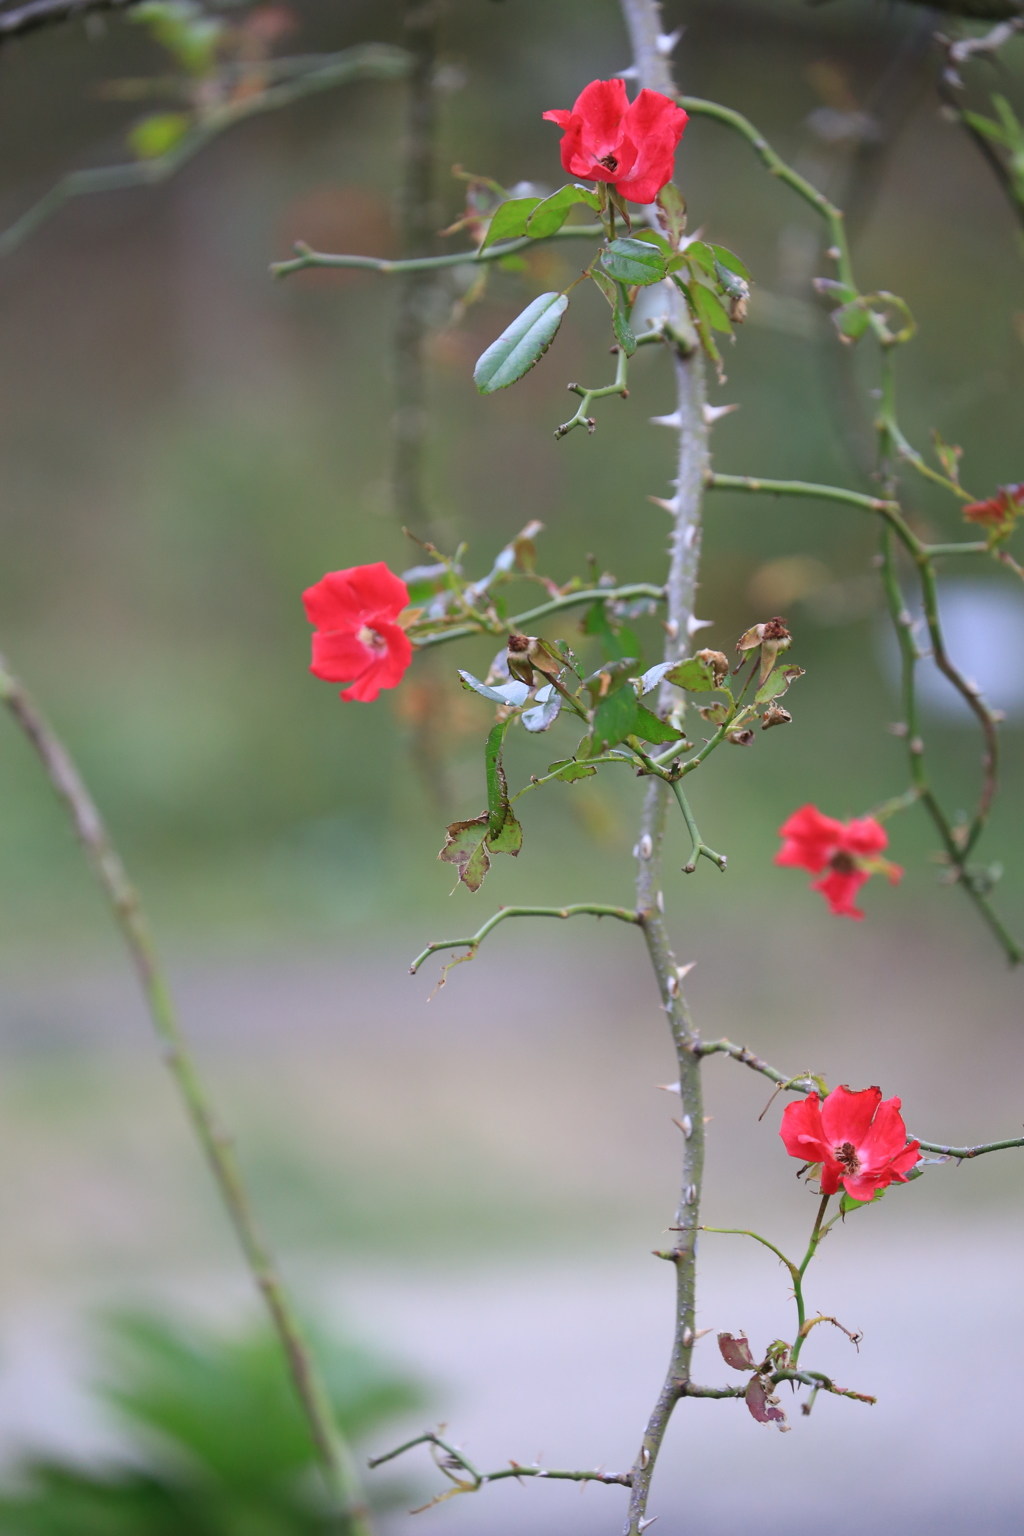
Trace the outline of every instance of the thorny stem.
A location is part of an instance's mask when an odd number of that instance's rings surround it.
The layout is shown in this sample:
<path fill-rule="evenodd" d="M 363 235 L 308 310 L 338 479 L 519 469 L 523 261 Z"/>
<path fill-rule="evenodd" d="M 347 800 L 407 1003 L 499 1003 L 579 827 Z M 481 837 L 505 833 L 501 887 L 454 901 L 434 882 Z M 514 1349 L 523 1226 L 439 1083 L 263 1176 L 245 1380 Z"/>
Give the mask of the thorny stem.
<path fill-rule="evenodd" d="M 809 1074 L 788 1077 L 782 1072 L 747 1049 L 725 1038 L 716 1040 L 698 1041 L 692 1047 L 693 1054 L 699 1057 L 722 1053 L 772 1081 L 782 1090 L 800 1093 L 818 1089 L 817 1079 Z M 1024 1137 L 1010 1139 L 967 1147 L 959 1147 L 929 1142 L 917 1136 L 910 1140 L 918 1140 L 922 1150 L 942 1155 L 957 1160 L 970 1159 L 991 1152 L 1010 1149 L 1024 1148 Z"/>
<path fill-rule="evenodd" d="M 220 1125 L 179 1020 L 151 931 L 139 898 L 95 804 L 67 750 L 4 658 L 0 655 L 0 698 L 34 749 L 51 784 L 70 814 L 74 832 L 120 929 L 138 975 L 165 1062 L 176 1083 L 223 1200 L 256 1285 L 263 1296 L 280 1342 L 340 1519 L 348 1536 L 373 1536 L 353 1453 L 335 1421 L 327 1391 L 305 1340 L 293 1306 L 254 1216 L 231 1137 Z"/>
<path fill-rule="evenodd" d="M 634 1467 L 625 1536 L 642 1536 L 652 1477 L 670 1417 L 689 1380 L 694 1334 L 697 1235 L 704 1159 L 704 1129 L 700 1058 L 693 1051 L 695 1032 L 682 991 L 663 916 L 662 857 L 669 789 L 663 779 L 651 778 L 646 791 L 637 846 L 637 908 L 677 1056 L 683 1121 L 691 1129 L 683 1138 L 680 1199 L 676 1218 L 677 1236 L 674 1252 L 676 1287 L 673 1342 L 665 1380 L 647 1424 Z M 678 449 L 668 577 L 665 661 L 676 662 L 689 653 L 700 557 L 702 495 L 708 467 L 708 430 L 705 418 L 706 389 L 703 356 L 699 350 L 686 356 L 678 347 L 673 353 L 677 396 Z M 621 0 L 621 10 L 630 36 L 638 86 L 675 95 L 669 61 L 663 45 L 661 9 L 656 0 Z M 671 689 L 663 684 L 659 701 L 663 713 L 675 706 Z"/>
<path fill-rule="evenodd" d="M 433 1431 L 428 1431 L 383 1454 L 368 1461 L 369 1468 L 374 1468 L 391 1461 L 420 1445 L 426 1444 L 443 1452 L 443 1459 L 435 1458 L 435 1463 L 454 1486 L 430 1504 L 435 1504 L 455 1494 L 477 1492 L 485 1484 L 511 1478 L 533 1477 L 554 1480 L 568 1480 L 582 1483 L 593 1481 L 608 1485 L 630 1486 L 630 1473 L 608 1473 L 600 1469 L 568 1470 L 543 1468 L 537 1464 L 524 1465 L 511 1461 L 508 1467 L 486 1473 L 480 1472 L 460 1448 L 452 1444 Z M 457 1476 L 458 1470 L 467 1475 L 465 1479 Z"/>

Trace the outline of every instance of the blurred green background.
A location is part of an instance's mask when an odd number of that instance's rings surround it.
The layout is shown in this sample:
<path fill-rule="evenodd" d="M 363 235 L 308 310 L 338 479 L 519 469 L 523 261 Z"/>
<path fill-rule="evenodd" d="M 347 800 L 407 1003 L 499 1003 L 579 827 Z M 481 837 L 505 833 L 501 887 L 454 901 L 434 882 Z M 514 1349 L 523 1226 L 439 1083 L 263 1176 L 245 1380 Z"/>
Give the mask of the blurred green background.
<path fill-rule="evenodd" d="M 300 237 L 321 248 L 394 254 L 405 85 L 362 82 L 226 133 L 164 187 L 79 199 L 0 265 L 0 644 L 70 742 L 153 913 L 272 1231 L 306 1285 L 392 1334 L 377 1282 L 344 1288 L 352 1265 L 408 1279 L 410 1249 L 427 1268 L 531 1262 L 542 1276 L 591 1251 L 613 1266 L 653 1247 L 673 1205 L 673 1132 L 656 1083 L 672 1073 L 652 989 L 630 932 L 509 927 L 424 1010 L 436 967 L 409 982 L 404 966 L 428 938 L 472 930 L 499 902 L 629 900 L 639 787 L 624 775 L 528 797 L 523 855 L 498 863 L 475 899 L 435 860 L 446 820 L 480 812 L 486 704 L 459 691 L 454 668 L 487 669 L 489 645 L 445 648 L 432 668 L 446 743 L 443 773 L 423 771 L 413 720 L 421 660 L 403 690 L 358 707 L 310 677 L 301 590 L 329 569 L 382 558 L 399 571 L 423 558 L 400 529 L 390 482 L 395 289 L 374 276 L 318 273 L 274 285 L 266 268 Z M 798 872 L 773 869 L 777 825 L 808 798 L 834 815 L 860 814 L 907 783 L 872 568 L 876 528 L 854 511 L 715 495 L 709 502 L 700 608 L 707 642 L 728 651 L 747 624 L 783 611 L 806 675 L 791 695 L 794 725 L 712 759 L 691 794 L 705 837 L 730 856 L 728 875 L 670 876 L 665 895 L 703 1032 L 741 1037 L 779 1063 L 902 1092 L 914 1131 L 953 1139 L 1015 1134 L 1021 1118 L 1020 990 L 962 895 L 940 887 L 923 812 L 890 823 L 903 885 L 867 889 L 864 925 L 833 920 Z M 0 929 L 5 1237 L 0 1292 L 12 1338 L 35 1307 L 61 1314 L 135 1290 L 191 1300 L 227 1284 L 236 1261 L 156 1060 L 112 928 L 35 762 L 9 723 L 0 719 Z M 686 90 L 741 108 L 810 179 L 848 206 L 860 281 L 904 295 L 921 327 L 898 361 L 904 430 L 923 448 L 932 429 L 964 447 L 964 481 L 980 495 L 1021 475 L 1024 267 L 1013 217 L 976 150 L 937 110 L 933 14 L 911 4 L 667 1 L 666 25 L 686 24 L 676 71 Z M 540 567 L 562 582 L 593 556 L 622 581 L 659 579 L 664 549 L 672 438 L 647 421 L 673 407 L 667 359 L 640 355 L 627 402 L 600 402 L 597 434 L 554 441 L 569 379 L 605 380 L 610 336 L 598 296 L 581 294 L 543 363 L 513 391 L 482 401 L 472 388 L 472 362 L 530 296 L 573 279 L 575 246 L 533 252 L 526 274 L 492 273 L 486 297 L 452 324 L 457 279 L 431 293 L 429 529 L 478 573 L 527 520 L 541 518 Z M 755 277 L 754 303 L 711 400 L 742 406 L 714 429 L 716 468 L 865 486 L 874 360 L 842 358 L 809 284 L 825 267 L 811 215 L 720 127 L 693 120 L 677 160 L 692 224 L 740 253 Z M 462 192 L 449 167 L 558 186 L 557 134 L 540 116 L 629 62 L 613 0 L 451 0 L 441 35 L 438 229 L 458 215 Z M 120 18 L 29 37 L 0 54 L 0 216 L 9 224 L 67 168 L 121 160 L 138 105 L 112 100 L 103 82 L 164 71 L 168 60 L 142 28 Z M 758 1086 L 714 1069 L 710 1201 L 723 1222 L 777 1200 L 782 1164 Z M 985 1236 L 1019 1220 L 1019 1168 L 1011 1157 L 933 1174 L 898 1197 L 928 1242 L 951 1221 Z M 1009 706 L 1002 794 L 981 853 L 1006 865 L 996 899 L 1011 925 L 1024 926 L 1021 716 L 1009 695 L 1023 646 L 991 656 L 993 702 Z M 399 5 L 295 0 L 289 52 L 404 40 Z M 928 720 L 934 776 L 952 806 L 970 806 L 981 747 L 969 728 L 937 711 Z M 1024 101 L 1024 40 L 970 76 L 970 99 L 982 110 L 992 88 Z M 508 753 L 516 781 L 575 744 L 563 723 Z M 916 524 L 955 539 L 959 514 L 921 481 L 906 486 Z M 973 613 L 1020 599 L 1020 582 L 989 565 L 948 573 L 981 581 Z M 445 1365 L 419 1352 L 408 1314 L 403 1339 L 444 1400 Z M 889 1208 L 862 1218 L 895 1242 L 901 1219 Z M 533 1454 L 529 1390 L 521 1438 L 498 1454 Z M 902 1294 L 922 1284 L 907 1251 Z M 993 1484 L 1010 1508 L 1011 1469 Z"/>

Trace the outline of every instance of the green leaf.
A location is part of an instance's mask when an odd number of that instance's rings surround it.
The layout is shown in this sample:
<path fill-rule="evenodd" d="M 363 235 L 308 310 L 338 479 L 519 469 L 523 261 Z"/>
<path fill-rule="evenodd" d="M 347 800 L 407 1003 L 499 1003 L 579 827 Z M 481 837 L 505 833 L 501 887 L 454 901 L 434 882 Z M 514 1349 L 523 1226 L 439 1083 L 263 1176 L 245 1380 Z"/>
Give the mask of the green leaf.
<path fill-rule="evenodd" d="M 795 665 L 787 665 L 774 668 L 755 694 L 755 704 L 763 704 L 784 695 L 792 682 L 804 674 L 804 669 Z"/>
<path fill-rule="evenodd" d="M 670 182 L 658 193 L 656 201 L 658 210 L 658 220 L 673 248 L 677 249 L 686 228 L 686 203 L 681 193 L 674 183 Z"/>
<path fill-rule="evenodd" d="M 128 134 L 128 144 L 135 155 L 142 160 L 157 159 L 172 150 L 188 132 L 193 121 L 187 113 L 166 112 L 152 114 L 137 121 Z"/>
<path fill-rule="evenodd" d="M 637 232 L 632 238 L 654 245 L 668 258 L 674 255 L 673 249 L 666 238 L 656 230 L 648 227 Z"/>
<path fill-rule="evenodd" d="M 168 51 L 187 72 L 199 76 L 209 73 L 215 65 L 217 49 L 225 29 L 225 22 L 205 14 L 201 8 L 187 0 L 144 0 L 143 4 L 137 5 L 129 15 L 131 23 L 144 25 L 158 44 Z"/>
<path fill-rule="evenodd" d="M 684 733 L 638 703 L 637 708 L 637 728 L 633 733 L 642 740 L 654 744 L 669 743 L 682 739 Z"/>
<path fill-rule="evenodd" d="M 595 712 L 592 730 L 593 751 L 602 751 L 614 746 L 630 735 L 640 734 L 640 705 L 633 687 L 627 685 L 616 690 L 601 701 Z"/>
<path fill-rule="evenodd" d="M 606 299 L 613 311 L 616 309 L 619 297 L 619 289 L 613 280 L 599 267 L 594 267 L 590 270 L 589 275 Z"/>
<path fill-rule="evenodd" d="M 627 237 L 613 240 L 601 254 L 602 265 L 614 279 L 631 286 L 636 285 L 643 286 L 655 283 L 663 279 L 666 273 L 666 260 L 663 254 L 644 241 Z"/>
<path fill-rule="evenodd" d="M 690 287 L 690 294 L 699 318 L 715 330 L 732 335 L 732 325 L 726 312 L 716 294 L 702 283 L 694 282 Z"/>
<path fill-rule="evenodd" d="M 572 207 L 582 203 L 595 210 L 601 208 L 598 196 L 587 188 L 577 185 L 563 187 L 547 198 L 537 204 L 526 220 L 525 232 L 533 238 L 545 238 L 557 232 L 564 223 Z"/>
<path fill-rule="evenodd" d="M 480 394 L 489 394 L 512 384 L 532 368 L 549 347 L 557 332 L 569 302 L 565 294 L 550 292 L 537 297 L 480 357 L 474 371 L 474 380 Z"/>
<path fill-rule="evenodd" d="M 714 667 L 705 657 L 693 656 L 682 661 L 666 674 L 668 681 L 683 689 L 694 692 L 713 691 L 716 687 Z"/>
<path fill-rule="evenodd" d="M 573 783 L 583 778 L 596 775 L 598 769 L 591 764 L 573 759 L 559 760 L 549 765 L 548 772 L 562 782 Z"/>
<path fill-rule="evenodd" d="M 682 254 L 685 259 L 697 264 L 710 276 L 715 277 L 716 259 L 713 248 L 709 245 L 703 242 L 695 240 L 689 243 Z"/>
<path fill-rule="evenodd" d="M 842 305 L 832 312 L 831 319 L 841 338 L 852 343 L 860 339 L 869 328 L 871 321 L 870 312 L 867 306 L 858 301 Z"/>
<path fill-rule="evenodd" d="M 511 199 L 499 205 L 492 216 L 488 230 L 480 249 L 482 251 L 499 241 L 518 238 L 526 234 L 528 217 L 541 204 L 541 199 L 534 197 Z"/>
<path fill-rule="evenodd" d="M 716 259 L 720 264 L 746 281 L 751 281 L 750 273 L 740 258 L 727 248 L 717 244 L 712 244 L 711 247 Z"/>

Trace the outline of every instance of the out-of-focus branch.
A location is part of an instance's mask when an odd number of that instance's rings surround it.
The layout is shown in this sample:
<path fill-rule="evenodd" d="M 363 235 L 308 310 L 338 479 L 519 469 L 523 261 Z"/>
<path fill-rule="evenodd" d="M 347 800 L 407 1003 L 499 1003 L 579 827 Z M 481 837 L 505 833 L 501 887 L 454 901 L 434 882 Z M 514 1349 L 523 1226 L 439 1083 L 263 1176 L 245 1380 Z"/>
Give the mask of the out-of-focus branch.
<path fill-rule="evenodd" d="M 405 50 L 388 45 L 371 43 L 305 61 L 309 65 L 294 77 L 284 79 L 256 95 L 243 96 L 211 109 L 169 152 L 151 159 L 66 173 L 37 203 L 0 234 L 0 258 L 9 255 L 48 219 L 77 197 L 110 191 L 158 184 L 168 179 L 220 134 L 252 117 L 283 108 L 307 96 L 361 79 L 393 80 L 402 78 L 410 69 L 410 56 Z M 278 68 L 291 62 L 279 59 Z"/>
<path fill-rule="evenodd" d="M 0 11 L 0 46 L 7 40 L 53 25 L 59 25 L 82 16 L 108 11 L 124 11 L 137 4 L 140 0 L 31 0 L 27 3 Z"/>
<path fill-rule="evenodd" d="M 95 804 L 71 756 L 4 658 L 0 655 L 0 699 L 31 744 L 50 783 L 70 815 L 74 832 L 120 929 L 140 981 L 163 1058 L 174 1079 L 222 1197 L 254 1281 L 263 1296 L 281 1345 L 340 1519 L 348 1536 L 373 1536 L 353 1454 L 335 1420 L 327 1391 L 302 1333 L 298 1318 L 254 1215 L 230 1135 L 221 1127 L 178 1018 L 157 949 L 139 898 Z"/>

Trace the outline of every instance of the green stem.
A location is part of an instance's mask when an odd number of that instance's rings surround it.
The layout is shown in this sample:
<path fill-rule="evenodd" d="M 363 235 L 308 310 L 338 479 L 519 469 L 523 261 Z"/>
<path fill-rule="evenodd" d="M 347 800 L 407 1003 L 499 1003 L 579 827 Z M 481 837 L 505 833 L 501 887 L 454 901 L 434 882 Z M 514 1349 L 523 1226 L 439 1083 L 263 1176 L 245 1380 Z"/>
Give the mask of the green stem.
<path fill-rule="evenodd" d="M 438 633 L 417 637 L 414 627 L 410 632 L 412 643 L 419 649 L 482 633 L 495 633 L 528 632 L 531 625 L 551 616 L 593 602 L 626 601 L 643 598 L 664 602 L 666 597 L 665 588 L 643 583 L 614 588 L 593 588 L 574 591 L 511 617 L 496 624 L 486 621 L 482 615 L 479 624 L 457 624 Z"/>
<path fill-rule="evenodd" d="M 596 423 L 587 413 L 593 400 L 619 394 L 624 400 L 628 395 L 627 383 L 628 371 L 628 357 L 623 347 L 617 346 L 617 365 L 615 382 L 607 386 L 591 389 L 572 383 L 567 386 L 568 390 L 581 397 L 581 403 L 573 417 L 555 429 L 554 437 L 561 439 L 577 426 L 585 425 L 591 435 L 595 429 Z"/>
<path fill-rule="evenodd" d="M 149 925 L 139 898 L 93 800 L 67 750 L 20 681 L 0 655 L 0 698 L 34 749 L 55 792 L 63 802 L 95 878 L 112 911 L 137 971 L 165 1063 L 176 1083 L 231 1220 L 254 1281 L 263 1296 L 280 1342 L 339 1516 L 344 1520 L 346 1536 L 373 1536 L 353 1453 L 336 1423 L 324 1383 L 302 1333 L 298 1317 L 255 1219 L 231 1138 L 220 1126 L 177 1014 Z"/>
<path fill-rule="evenodd" d="M 542 917 L 563 919 L 586 914 L 601 917 L 609 916 L 631 924 L 640 924 L 640 916 L 633 910 L 609 905 L 589 903 L 579 903 L 562 907 L 518 906 L 502 907 L 484 923 L 476 933 L 467 937 L 434 942 L 429 945 L 415 958 L 410 967 L 410 974 L 415 974 L 423 963 L 433 954 L 442 950 L 466 946 L 474 955 L 482 942 L 494 928 L 507 919 L 525 917 Z"/>
<path fill-rule="evenodd" d="M 822 1236 L 822 1224 L 831 1195 L 823 1195 L 818 1210 L 805 1256 L 794 1276 L 794 1293 L 798 1316 L 798 1330 L 790 1357 L 791 1368 L 795 1368 L 805 1339 L 809 1330 L 806 1325 L 805 1306 L 802 1285 L 804 1275 L 815 1254 Z"/>
<path fill-rule="evenodd" d="M 690 115 L 707 117 L 730 128 L 744 137 L 769 171 L 815 209 L 827 225 L 831 239 L 830 253 L 835 261 L 839 279 L 853 288 L 857 287 L 852 270 L 843 212 L 794 169 L 785 163 L 756 127 L 740 113 L 717 103 L 690 96 L 677 96 L 679 103 Z"/>
<path fill-rule="evenodd" d="M 716 865 L 723 873 L 727 866 L 727 857 L 715 852 L 703 842 L 691 810 L 682 789 L 681 784 L 676 780 L 672 780 L 672 788 L 683 815 L 692 843 L 690 859 L 683 867 L 683 873 L 693 873 L 701 856 L 705 857 Z"/>
<path fill-rule="evenodd" d="M 551 235 L 538 238 L 526 236 L 491 246 L 484 250 L 467 251 L 440 256 L 403 259 L 385 259 L 368 256 L 316 252 L 303 242 L 295 242 L 296 258 L 272 264 L 271 275 L 278 278 L 313 267 L 364 270 L 386 275 L 397 275 L 435 271 L 449 268 L 493 262 L 522 250 L 535 247 L 550 240 L 570 238 L 599 239 L 605 234 L 602 225 L 565 225 Z"/>

